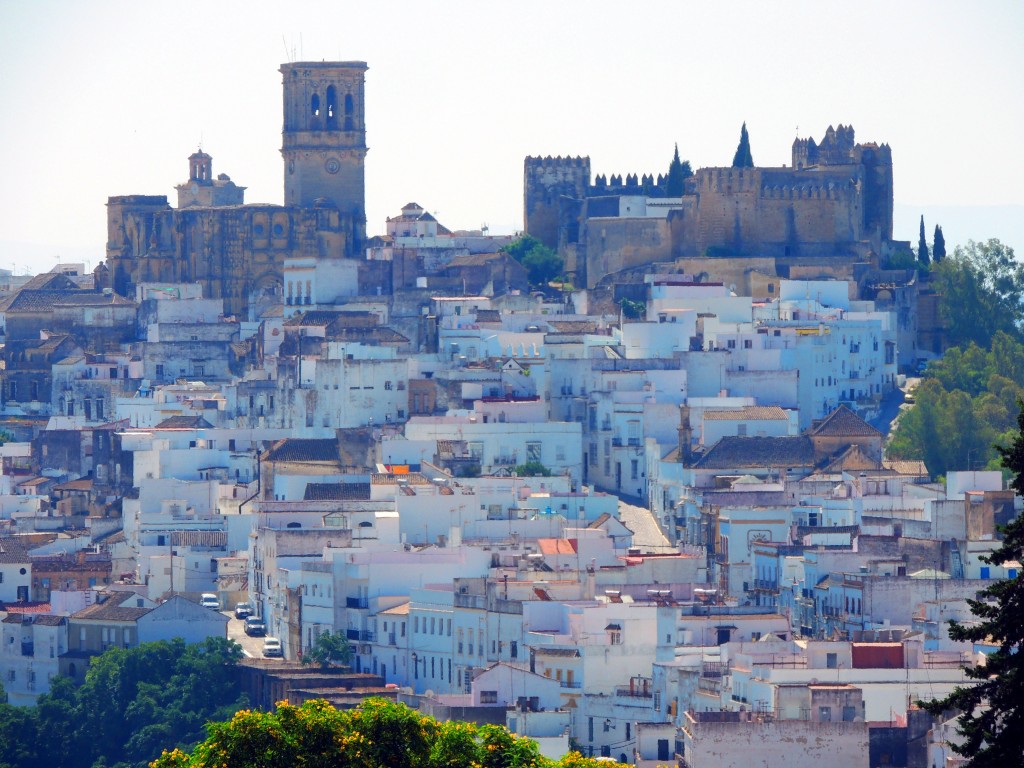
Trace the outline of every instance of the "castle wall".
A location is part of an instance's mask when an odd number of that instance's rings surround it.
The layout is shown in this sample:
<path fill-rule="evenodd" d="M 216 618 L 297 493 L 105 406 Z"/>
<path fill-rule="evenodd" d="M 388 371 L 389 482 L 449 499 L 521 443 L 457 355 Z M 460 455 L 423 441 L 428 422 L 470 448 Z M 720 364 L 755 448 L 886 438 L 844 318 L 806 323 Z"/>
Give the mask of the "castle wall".
<path fill-rule="evenodd" d="M 655 218 L 593 218 L 586 220 L 581 239 L 585 240 L 587 258 L 586 269 L 586 287 L 591 289 L 609 274 L 655 262 L 667 260 L 671 250 L 671 235 L 669 222 L 665 219 Z"/>

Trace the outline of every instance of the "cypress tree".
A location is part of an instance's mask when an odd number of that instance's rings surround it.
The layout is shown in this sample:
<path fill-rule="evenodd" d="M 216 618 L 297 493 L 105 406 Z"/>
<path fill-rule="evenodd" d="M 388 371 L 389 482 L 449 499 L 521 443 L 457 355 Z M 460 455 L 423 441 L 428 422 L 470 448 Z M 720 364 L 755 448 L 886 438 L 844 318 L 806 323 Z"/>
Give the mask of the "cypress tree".
<path fill-rule="evenodd" d="M 683 195 L 684 180 L 683 165 L 681 162 L 678 150 L 678 144 L 676 144 L 673 158 L 669 167 L 666 183 L 666 193 L 668 197 L 679 197 Z"/>
<path fill-rule="evenodd" d="M 929 251 L 926 240 L 924 219 L 922 214 L 920 222 L 920 226 L 918 252 L 918 261 L 924 266 L 928 266 L 930 263 Z"/>
<path fill-rule="evenodd" d="M 934 231 L 932 257 L 934 262 L 939 262 L 946 256 L 946 252 L 944 238 L 941 227 L 937 224 Z"/>
<path fill-rule="evenodd" d="M 733 159 L 732 167 L 737 168 L 751 168 L 755 166 L 752 157 L 747 129 L 744 121 L 741 128 L 741 132 L 740 141 Z"/>

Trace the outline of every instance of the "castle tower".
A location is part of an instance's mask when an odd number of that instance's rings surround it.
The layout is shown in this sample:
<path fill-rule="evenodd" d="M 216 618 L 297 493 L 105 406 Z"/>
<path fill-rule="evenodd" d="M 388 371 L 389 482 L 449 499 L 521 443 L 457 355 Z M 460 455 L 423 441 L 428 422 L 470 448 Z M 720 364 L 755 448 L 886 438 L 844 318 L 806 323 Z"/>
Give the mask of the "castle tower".
<path fill-rule="evenodd" d="M 557 249 L 560 244 L 560 230 L 563 224 L 560 213 L 560 198 L 564 197 L 583 201 L 590 185 L 590 157 L 531 157 L 527 156 L 524 163 L 524 224 L 525 232 L 537 238 L 550 248 Z"/>
<path fill-rule="evenodd" d="M 284 113 L 282 151 L 285 166 L 284 177 L 285 205 L 311 209 L 317 200 L 326 199 L 353 223 L 346 250 L 348 256 L 359 252 L 365 239 L 365 200 L 364 167 L 366 152 L 365 127 L 364 78 L 367 67 L 366 62 L 299 62 L 282 65 Z"/>

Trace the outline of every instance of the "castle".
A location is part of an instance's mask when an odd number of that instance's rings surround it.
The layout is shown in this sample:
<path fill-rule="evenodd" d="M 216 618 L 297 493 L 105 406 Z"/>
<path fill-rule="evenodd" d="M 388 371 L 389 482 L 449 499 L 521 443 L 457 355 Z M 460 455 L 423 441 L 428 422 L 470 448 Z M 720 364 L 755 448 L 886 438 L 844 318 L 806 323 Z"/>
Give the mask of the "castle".
<path fill-rule="evenodd" d="M 893 182 L 891 150 L 887 144 L 855 143 L 853 127 L 840 125 L 837 130 L 830 126 L 820 144 L 811 138 L 794 140 L 791 167 L 771 168 L 704 167 L 686 180 L 682 197 L 669 198 L 665 176 L 634 175 L 591 178 L 589 157 L 526 157 L 524 173 L 524 230 L 562 253 L 580 286 L 593 287 L 608 275 L 658 262 L 705 257 L 767 257 L 782 263 L 837 257 L 876 264 L 893 249 Z"/>
<path fill-rule="evenodd" d="M 116 293 L 134 298 L 136 285 L 147 282 L 201 283 L 205 297 L 223 299 L 226 314 L 254 318 L 271 303 L 280 303 L 284 260 L 297 257 L 352 258 L 362 254 L 366 238 L 364 164 L 367 151 L 365 137 L 364 78 L 367 67 L 364 62 L 301 62 L 282 65 L 284 114 L 281 151 L 284 163 L 284 205 L 244 205 L 244 190 L 223 174 L 213 177 L 212 158 L 200 149 L 189 158 L 189 180 L 177 186 L 178 206 L 172 209 L 166 196 L 133 195 L 109 197 L 107 207 L 108 228 L 106 278 Z"/>

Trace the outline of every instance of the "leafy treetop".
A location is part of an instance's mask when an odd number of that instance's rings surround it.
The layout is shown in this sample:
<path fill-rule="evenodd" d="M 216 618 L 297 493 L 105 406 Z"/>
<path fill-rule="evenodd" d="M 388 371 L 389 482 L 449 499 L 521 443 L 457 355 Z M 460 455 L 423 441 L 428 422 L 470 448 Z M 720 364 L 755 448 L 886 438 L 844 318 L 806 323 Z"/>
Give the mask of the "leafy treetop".
<path fill-rule="evenodd" d="M 241 647 L 223 638 L 211 638 L 202 643 L 186 645 L 182 639 L 143 644 L 133 649 L 115 648 L 92 660 L 83 685 L 78 687 L 67 677 L 55 677 L 50 692 L 39 697 L 36 708 L 0 704 L 0 766 L 7 768 L 119 766 L 125 768 L 144 768 L 164 750 L 178 746 L 195 744 L 204 738 L 206 722 L 228 718 L 246 703 L 233 669 L 241 657 Z"/>
<path fill-rule="evenodd" d="M 932 273 L 941 296 L 940 310 L 947 329 L 947 337 L 951 345 L 958 346 L 973 342 L 985 349 L 998 330 L 1020 339 L 1024 337 L 1024 266 L 1016 260 L 1013 250 L 995 238 L 983 243 L 968 240 L 967 246 L 958 246 L 951 256 L 943 259 L 934 266 Z"/>
<path fill-rule="evenodd" d="M 351 648 L 346 635 L 339 631 L 333 632 L 323 631 L 316 639 L 313 645 L 302 657 L 302 665 L 309 665 L 316 664 L 324 668 L 336 665 L 347 664 L 351 657 Z"/>
<path fill-rule="evenodd" d="M 550 281 L 561 275 L 564 265 L 563 259 L 554 251 L 535 238 L 529 235 L 525 235 L 519 239 L 505 246 L 501 250 L 509 254 L 526 269 L 530 283 L 536 286 L 546 287 Z"/>
<path fill-rule="evenodd" d="M 339 711 L 324 700 L 310 700 L 297 707 L 280 701 L 275 712 L 240 711 L 228 722 L 211 724 L 208 738 L 189 754 L 179 749 L 165 753 L 154 763 L 152 768 L 291 768 L 295 766 L 365 768 L 600 768 L 609 764 L 570 753 L 557 762 L 542 757 L 535 742 L 512 734 L 500 725 L 479 725 L 456 721 L 440 722 L 399 703 L 371 697 L 354 710 Z"/>

